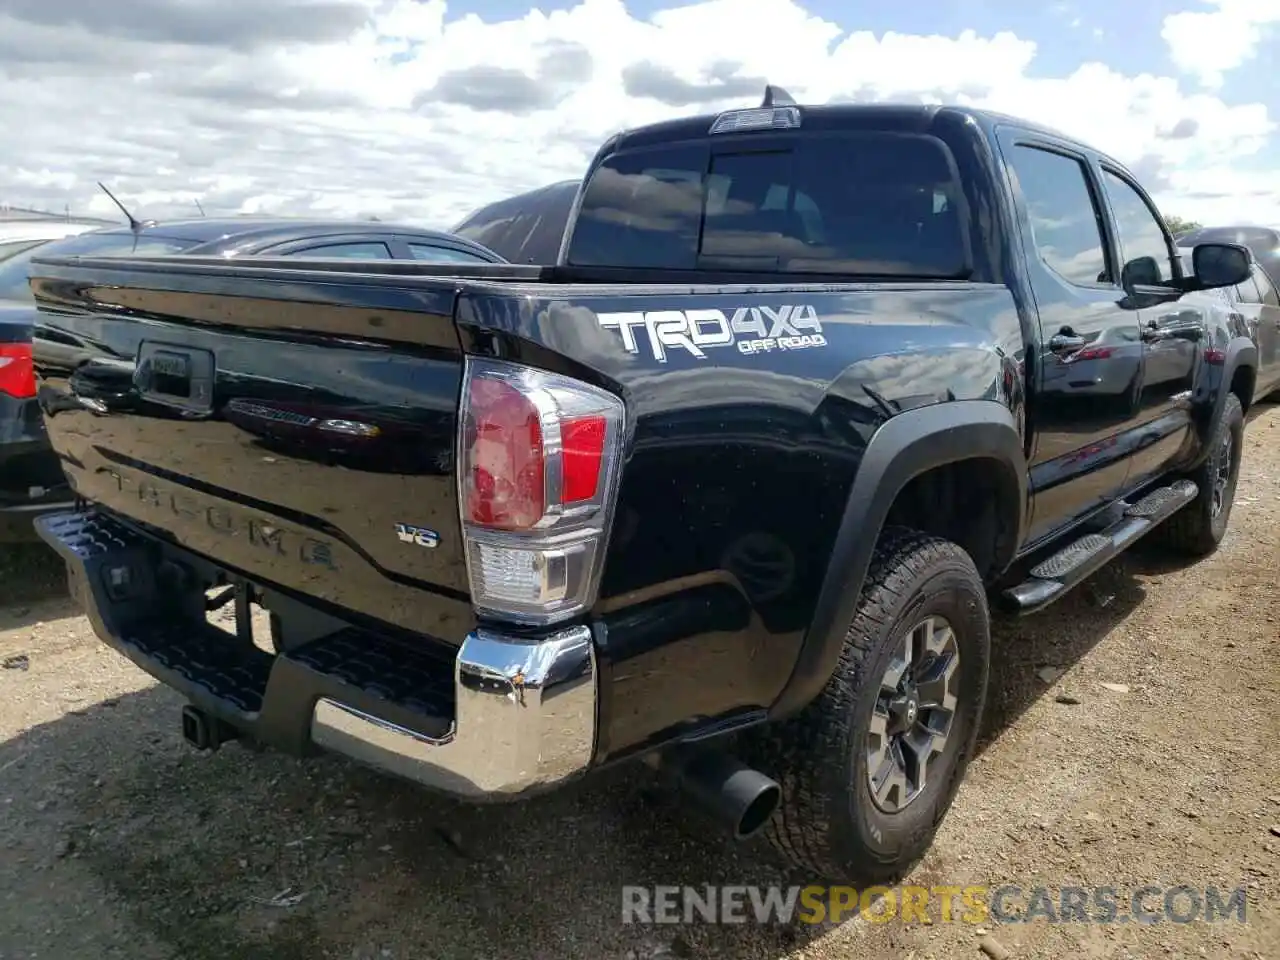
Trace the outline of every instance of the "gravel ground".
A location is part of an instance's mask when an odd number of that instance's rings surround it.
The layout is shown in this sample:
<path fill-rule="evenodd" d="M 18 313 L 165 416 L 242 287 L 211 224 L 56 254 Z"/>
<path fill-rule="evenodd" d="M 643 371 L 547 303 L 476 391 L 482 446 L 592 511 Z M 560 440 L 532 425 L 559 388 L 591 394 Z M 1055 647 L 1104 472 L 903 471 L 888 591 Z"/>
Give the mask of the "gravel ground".
<path fill-rule="evenodd" d="M 1280 562 L 1280 407 L 1260 407 L 1248 426 L 1246 458 L 1230 534 L 1216 556 L 1193 566 L 1174 565 L 1143 548 L 1109 566 L 1072 596 L 1037 618 L 999 625 L 985 744 L 931 853 L 907 882 L 926 885 L 1114 886 L 1124 894 L 1147 884 L 1248 889 L 1247 922 L 1128 924 L 1067 923 L 975 924 L 850 921 L 834 926 L 639 926 L 621 924 L 621 885 L 774 883 L 789 880 L 762 844 L 729 844 L 688 816 L 638 770 L 623 770 L 518 807 L 468 808 L 329 758 L 302 762 L 231 746 L 212 756 L 193 755 L 179 739 L 179 699 L 98 642 L 67 598 L 59 564 L 40 547 L 8 548 L 0 566 L 0 958 L 315 960 L 322 958 L 608 958 L 689 957 L 902 960 L 980 957 L 1280 957 L 1280 647 L 1273 593 Z"/>

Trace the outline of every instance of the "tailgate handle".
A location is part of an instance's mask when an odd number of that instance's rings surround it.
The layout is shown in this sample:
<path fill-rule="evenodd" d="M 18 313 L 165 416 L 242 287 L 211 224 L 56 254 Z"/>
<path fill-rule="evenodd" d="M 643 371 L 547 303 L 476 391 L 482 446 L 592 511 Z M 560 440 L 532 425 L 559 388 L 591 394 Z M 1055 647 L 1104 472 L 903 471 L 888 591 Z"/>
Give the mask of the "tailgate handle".
<path fill-rule="evenodd" d="M 139 395 L 150 402 L 197 414 L 211 413 L 214 377 L 214 357 L 211 351 L 149 341 L 144 341 L 140 346 L 133 379 L 135 388 Z"/>

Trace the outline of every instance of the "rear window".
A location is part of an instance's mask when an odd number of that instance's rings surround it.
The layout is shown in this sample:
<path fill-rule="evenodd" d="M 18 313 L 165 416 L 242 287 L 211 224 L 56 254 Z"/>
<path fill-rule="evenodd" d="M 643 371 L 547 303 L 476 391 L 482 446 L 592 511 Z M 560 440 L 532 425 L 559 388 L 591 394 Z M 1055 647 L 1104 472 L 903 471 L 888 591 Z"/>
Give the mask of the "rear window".
<path fill-rule="evenodd" d="M 28 278 L 31 260 L 36 257 L 67 256 L 101 256 L 162 255 L 178 253 L 195 245 L 196 241 L 156 237 L 136 237 L 131 233 L 88 233 L 44 243 L 16 254 L 0 262 L 0 300 L 27 300 L 30 296 Z"/>
<path fill-rule="evenodd" d="M 970 274 L 964 199 L 950 154 L 937 139 L 918 135 L 879 133 L 834 137 L 792 137 L 770 142 L 770 149 L 734 147 L 706 142 L 634 150 L 609 157 L 592 175 L 570 240 L 568 263 L 583 266 L 692 270 L 909 276 L 953 278 Z"/>

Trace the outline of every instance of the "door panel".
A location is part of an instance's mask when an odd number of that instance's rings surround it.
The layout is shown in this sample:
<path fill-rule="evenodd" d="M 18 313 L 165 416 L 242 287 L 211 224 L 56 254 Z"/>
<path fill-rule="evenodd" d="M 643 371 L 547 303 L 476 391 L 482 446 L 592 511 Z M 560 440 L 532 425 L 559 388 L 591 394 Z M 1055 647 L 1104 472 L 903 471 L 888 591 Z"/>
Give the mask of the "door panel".
<path fill-rule="evenodd" d="M 1031 541 L 1043 539 L 1123 494 L 1134 452 L 1131 431 L 1136 428 L 1142 352 L 1137 311 L 1131 308 L 1115 278 L 1115 263 L 1108 246 L 1096 184 L 1084 157 L 1055 142 L 1007 128 L 999 136 L 1016 204 L 1023 212 L 1022 244 L 1039 318 L 1039 347 L 1033 355 L 1035 388 L 1031 416 L 1035 439 L 1030 475 L 1033 500 Z"/>
<path fill-rule="evenodd" d="M 1192 394 L 1208 306 L 1217 294 L 1193 294 L 1162 303 L 1155 298 L 1131 293 L 1128 298 L 1138 310 L 1141 342 L 1142 372 L 1138 401 L 1141 442 L 1137 445 L 1128 484 L 1131 488 L 1155 477 L 1180 453 L 1190 438 Z M 1101 167 L 1101 179 L 1115 227 L 1117 249 L 1120 256 L 1122 285 L 1131 290 L 1136 286 L 1158 287 L 1181 275 L 1170 237 L 1144 193 L 1124 174 L 1105 165 Z"/>

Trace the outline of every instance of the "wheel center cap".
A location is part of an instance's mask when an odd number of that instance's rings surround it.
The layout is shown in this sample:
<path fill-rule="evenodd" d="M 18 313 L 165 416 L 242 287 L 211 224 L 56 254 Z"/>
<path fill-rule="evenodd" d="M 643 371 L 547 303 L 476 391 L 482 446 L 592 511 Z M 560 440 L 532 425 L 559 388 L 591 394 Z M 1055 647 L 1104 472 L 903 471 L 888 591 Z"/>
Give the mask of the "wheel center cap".
<path fill-rule="evenodd" d="M 887 704 L 890 718 L 890 733 L 895 734 L 905 734 L 916 724 L 920 710 L 918 695 L 912 690 L 900 694 Z"/>

